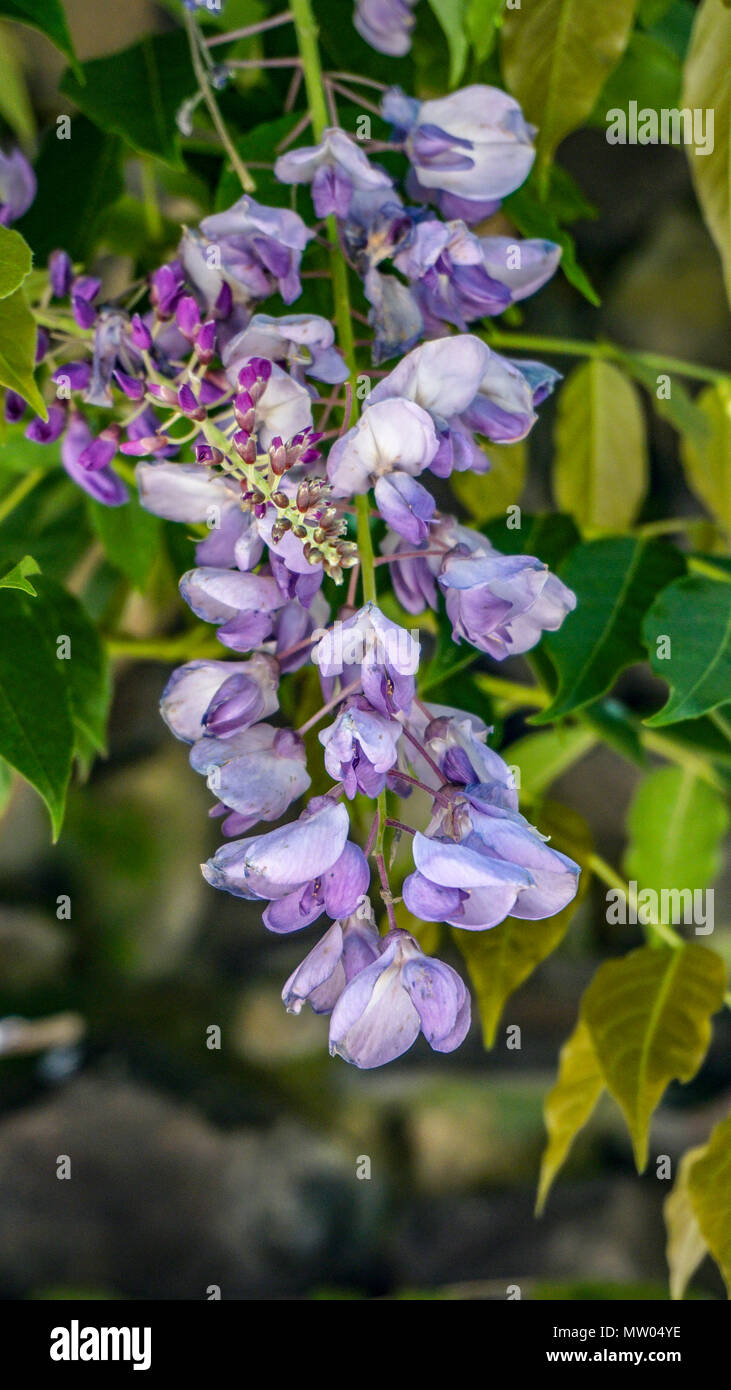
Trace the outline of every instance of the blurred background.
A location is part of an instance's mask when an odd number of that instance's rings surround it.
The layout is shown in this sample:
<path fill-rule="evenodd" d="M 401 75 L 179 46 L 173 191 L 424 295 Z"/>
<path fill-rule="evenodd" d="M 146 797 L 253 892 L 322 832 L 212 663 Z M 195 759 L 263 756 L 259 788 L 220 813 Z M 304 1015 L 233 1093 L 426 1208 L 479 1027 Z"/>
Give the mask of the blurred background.
<path fill-rule="evenodd" d="M 279 997 L 282 983 L 316 938 L 317 926 L 293 940 L 270 938 L 248 905 L 208 888 L 197 866 L 219 843 L 208 794 L 160 720 L 157 704 L 170 667 L 118 660 L 107 757 L 73 793 L 60 842 L 51 847 L 45 810 L 26 784 L 15 785 L 0 825 L 0 1018 L 27 1019 L 26 1052 L 0 1058 L 0 1297 L 204 1298 L 215 1285 L 223 1298 L 315 1297 L 500 1298 L 516 1283 L 526 1298 L 666 1298 L 662 1203 L 668 1189 L 651 1168 L 638 1178 L 624 1124 L 612 1102 L 603 1103 L 578 1141 L 539 1221 L 532 1214 L 543 1139 L 542 1101 L 555 1075 L 559 1047 L 574 1026 L 577 1001 L 600 961 L 640 942 L 635 928 L 607 926 L 602 885 L 593 885 L 560 948 L 509 1001 L 493 1052 L 483 1051 L 477 1025 L 458 1054 L 436 1058 L 421 1040 L 404 1059 L 374 1074 L 362 1074 L 326 1054 L 327 1020 L 286 1015 Z M 578 257 L 603 300 L 595 310 L 559 276 L 526 306 L 524 331 L 593 338 L 606 334 L 627 345 L 721 367 L 727 320 L 719 260 L 699 216 L 682 148 L 609 146 L 599 125 L 567 139 L 560 157 L 599 214 L 575 224 Z M 726 1113 L 731 1092 L 731 1014 L 717 1018 L 711 1050 L 691 1085 L 671 1087 L 653 1123 L 652 1150 L 676 1160 Z M 615 865 L 623 855 L 622 827 L 639 775 L 629 762 L 598 746 L 555 785 L 551 795 L 586 818 L 600 854 Z M 81 59 L 120 47 L 170 20 L 164 9 L 135 0 L 100 7 L 96 0 L 67 0 L 71 27 Z M 647 517 L 701 513 L 683 482 L 672 428 L 649 416 L 653 489 Z M 13 28 L 39 125 L 64 107 L 55 89 L 63 64 L 32 31 Z M 531 469 L 523 504 L 533 511 L 552 507 L 548 481 L 553 419 L 549 402 L 531 439 Z M 714 947 L 731 959 L 728 882 L 717 882 Z M 646 673 L 630 670 L 617 693 L 634 709 L 658 699 Z M 721 1280 L 707 1259 L 693 1285 L 699 1296 L 723 1298 Z M 145 633 L 145 599 L 136 595 L 126 616 L 129 630 Z M 52 519 L 45 540 L 49 573 L 68 536 L 54 534 Z M 505 1047 L 506 1025 L 521 1025 L 522 1050 Z M 515 716 L 504 731 L 508 743 L 529 729 Z M 58 1155 L 71 1159 L 71 1181 L 56 1179 Z M 211 1024 L 221 1028 L 221 1049 L 207 1046 Z M 527 679 L 519 663 L 500 674 Z M 56 914 L 65 895 L 71 916 Z"/>

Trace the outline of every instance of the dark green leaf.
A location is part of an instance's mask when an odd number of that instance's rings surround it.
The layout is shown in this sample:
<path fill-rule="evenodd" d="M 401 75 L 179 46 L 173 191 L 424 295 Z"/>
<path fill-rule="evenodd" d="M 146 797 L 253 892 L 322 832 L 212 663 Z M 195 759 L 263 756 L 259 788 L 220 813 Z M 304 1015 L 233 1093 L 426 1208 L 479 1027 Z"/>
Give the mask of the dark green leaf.
<path fill-rule="evenodd" d="M 546 710 L 531 717 L 533 723 L 545 723 L 593 701 L 609 689 L 620 672 L 629 665 L 645 658 L 641 637 L 642 621 L 656 594 L 683 571 L 683 560 L 677 551 L 658 542 L 646 542 L 624 537 L 593 541 L 576 547 L 559 570 L 561 578 L 577 595 L 577 609 L 565 619 L 561 630 L 544 638 L 544 646 L 557 672 L 560 684 L 554 701 Z"/>
<path fill-rule="evenodd" d="M 160 546 L 160 524 L 158 519 L 141 507 L 135 498 L 131 497 L 125 506 L 110 508 L 87 498 L 87 503 L 93 528 L 103 543 L 108 558 L 112 564 L 128 577 L 136 588 L 144 590 Z"/>
<path fill-rule="evenodd" d="M 709 579 L 699 575 L 690 575 L 672 584 L 657 597 L 646 617 L 643 633 L 654 672 L 671 686 L 670 697 L 662 709 L 644 722 L 649 726 L 658 727 L 697 717 L 726 704 L 731 698 L 731 583 Z"/>
<path fill-rule="evenodd" d="M 84 85 L 69 71 L 61 81 L 61 90 L 87 116 L 104 130 L 118 134 L 136 151 L 157 156 L 175 165 L 181 165 L 176 114 L 184 99 L 194 91 L 196 85 L 185 35 L 181 31 L 169 34 L 148 36 L 136 44 L 120 52 L 89 61 L 83 65 Z"/>
<path fill-rule="evenodd" d="M 52 250 L 62 246 L 74 260 L 83 260 L 93 248 L 100 217 L 124 190 L 121 166 L 122 147 L 118 138 L 104 133 L 82 116 L 71 121 L 70 139 L 58 139 L 55 130 L 46 135 L 36 167 L 38 193 L 34 203 L 18 225 L 34 252 L 38 262 L 44 262 Z M 73 197 L 69 197 L 69 189 L 73 189 Z"/>
<path fill-rule="evenodd" d="M 525 185 L 504 200 L 503 208 L 523 236 L 530 238 L 540 237 L 550 240 L 562 247 L 561 269 L 567 280 L 594 306 L 600 305 L 600 299 L 576 258 L 574 238 L 559 224 L 558 216 L 551 207 L 549 200 L 541 201 L 538 195 L 535 180 L 530 178 Z"/>
<path fill-rule="evenodd" d="M 17 590 L 0 590 L 0 620 L 3 636 L 0 646 L 0 755 L 29 781 L 42 797 L 49 809 L 55 839 L 60 831 L 74 748 L 74 731 L 69 708 L 65 678 L 61 666 L 48 646 L 43 621 L 36 615 L 40 601 Z"/>
<path fill-rule="evenodd" d="M 34 28 L 44 34 L 54 45 L 72 64 L 78 73 L 80 71 L 61 0 L 0 0 L 0 16 L 4 16 Z"/>

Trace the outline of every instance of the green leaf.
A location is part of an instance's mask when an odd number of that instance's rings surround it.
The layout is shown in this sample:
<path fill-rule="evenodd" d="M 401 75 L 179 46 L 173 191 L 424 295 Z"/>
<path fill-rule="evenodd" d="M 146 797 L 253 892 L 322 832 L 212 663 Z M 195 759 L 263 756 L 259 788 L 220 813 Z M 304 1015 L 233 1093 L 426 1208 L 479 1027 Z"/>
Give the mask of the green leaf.
<path fill-rule="evenodd" d="M 619 960 L 608 961 L 599 968 L 582 1001 L 581 1016 L 588 1030 L 607 1088 L 621 1107 L 630 1129 L 638 1171 L 646 1167 L 650 1117 L 672 1079 L 687 1082 L 695 1075 L 707 1051 L 711 1033 L 711 1016 L 722 1006 L 725 984 L 725 969 L 719 955 L 692 942 L 677 948 L 642 946 Z"/>
<path fill-rule="evenodd" d="M 74 744 L 74 731 L 69 709 L 65 679 L 58 662 L 46 644 L 45 632 L 35 613 L 39 602 L 14 589 L 0 590 L 0 619 L 4 639 L 0 646 L 0 755 L 38 791 L 49 810 L 55 840 L 61 828 L 66 793 L 70 777 Z"/>
<path fill-rule="evenodd" d="M 160 524 L 158 519 L 141 507 L 135 498 L 131 497 L 125 506 L 113 508 L 104 506 L 90 498 L 87 501 L 92 527 L 103 543 L 107 556 L 111 563 L 125 574 L 136 588 L 143 591 L 160 548 Z"/>
<path fill-rule="evenodd" d="M 654 673 L 669 683 L 671 692 L 667 703 L 656 713 L 643 722 L 650 727 L 659 727 L 702 715 L 727 703 L 731 693 L 731 584 L 692 574 L 679 580 L 660 593 L 647 614 L 643 627 L 643 634 Z"/>
<path fill-rule="evenodd" d="M 589 1030 L 581 1016 L 573 1033 L 561 1049 L 557 1081 L 545 1100 L 544 1117 L 549 1141 L 542 1157 L 536 1208 L 537 1214 L 542 1214 L 552 1184 L 564 1162 L 578 1132 L 589 1120 L 604 1088 L 604 1081 Z"/>
<path fill-rule="evenodd" d="M 581 124 L 590 114 L 609 73 L 620 58 L 627 44 L 633 23 L 636 0 L 614 0 L 610 5 L 604 0 L 522 0 L 520 8 L 506 11 L 502 31 L 502 66 L 509 89 L 521 104 L 526 118 L 538 125 L 537 147 L 539 168 L 546 171 L 555 150 L 562 139 Z"/>
<path fill-rule="evenodd" d="M 32 268 L 32 255 L 29 247 L 22 236 L 16 230 L 0 225 L 0 298 L 5 298 L 19 288 Z"/>
<path fill-rule="evenodd" d="M 192 94 L 196 86 L 185 35 L 181 31 L 169 34 L 147 36 L 135 45 L 116 53 L 89 61 L 83 65 L 83 83 L 68 71 L 61 81 L 61 91 L 90 119 L 103 129 L 121 136 L 138 153 L 154 155 L 176 166 L 181 166 L 176 114 L 184 99 Z"/>
<path fill-rule="evenodd" d="M 566 771 L 585 756 L 598 743 L 598 737 L 594 730 L 582 724 L 572 725 L 560 725 L 545 732 L 528 734 L 502 750 L 501 755 L 510 767 L 518 766 L 520 773 L 519 790 L 533 799 L 545 791 Z"/>
<path fill-rule="evenodd" d="M 78 73 L 80 71 L 62 4 L 57 0 L 0 0 L 0 16 L 4 16 L 34 28 L 46 36 L 50 41 L 71 63 Z"/>
<path fill-rule="evenodd" d="M 514 444 L 490 445 L 489 456 L 491 465 L 489 473 L 479 474 L 469 471 L 452 473 L 450 483 L 453 492 L 472 520 L 479 524 L 506 512 L 507 507 L 517 502 L 524 488 L 528 463 L 528 452 L 526 440 Z"/>
<path fill-rule="evenodd" d="M 580 876 L 578 892 L 574 900 L 550 918 L 536 921 L 509 917 L 489 931 L 475 932 L 453 929 L 452 936 L 466 962 L 480 1013 L 485 1048 L 493 1047 L 501 1016 L 507 1000 L 532 973 L 560 944 L 577 908 L 588 890 L 589 874 L 585 869 Z M 538 822 L 541 833 L 550 834 L 552 844 L 581 863 L 586 863 L 593 848 L 591 834 L 583 818 L 569 808 L 553 803 L 542 809 Z"/>
<path fill-rule="evenodd" d="M 95 239 L 101 217 L 122 192 L 121 143 L 117 137 L 105 134 L 83 117 L 76 117 L 70 124 L 70 139 L 59 139 L 54 128 L 45 138 L 35 168 L 38 184 L 38 191 L 35 201 L 18 225 L 34 252 L 38 262 L 44 262 L 52 250 L 63 246 L 74 260 L 83 261 L 95 247 Z M 72 199 L 67 194 L 71 187 L 74 194 Z"/>
<path fill-rule="evenodd" d="M 730 1297 L 731 1287 L 731 1116 L 716 1126 L 703 1153 L 690 1167 L 688 1175 L 688 1188 L 703 1239 L 721 1271 Z"/>
<path fill-rule="evenodd" d="M 731 300 L 731 177 L 729 135 L 731 119 L 731 86 L 727 80 L 731 53 L 731 10 L 719 0 L 703 0 L 696 14 L 690 47 L 684 69 L 683 107 L 714 113 L 713 148 L 698 154 L 696 144 L 687 144 L 686 150 L 694 183 L 705 221 L 722 259 L 727 292 Z"/>
<path fill-rule="evenodd" d="M 681 1300 L 689 1282 L 707 1252 L 707 1245 L 701 1232 L 689 1187 L 688 1179 L 692 1165 L 705 1151 L 705 1146 L 696 1146 L 685 1153 L 680 1163 L 674 1187 L 664 1203 L 664 1216 L 667 1232 L 666 1254 L 670 1275 L 670 1295 L 672 1300 Z"/>
<path fill-rule="evenodd" d="M 0 579 L 0 588 L 12 588 L 19 589 L 33 597 L 37 596 L 37 591 L 29 581 L 28 576 L 40 573 L 40 568 L 32 556 L 27 555 Z"/>
<path fill-rule="evenodd" d="M 497 32 L 498 22 L 506 0 L 468 0 L 465 16 L 465 25 L 475 57 L 479 63 L 484 62 L 492 52 Z"/>
<path fill-rule="evenodd" d="M 562 252 L 560 267 L 567 280 L 595 307 L 601 302 L 590 281 L 576 259 L 575 244 L 571 235 L 560 225 L 559 216 L 566 216 L 566 210 L 562 206 L 561 213 L 552 206 L 559 196 L 553 192 L 553 181 L 547 198 L 543 201 L 539 198 L 536 180 L 533 175 L 523 186 L 503 201 L 503 209 L 523 236 L 530 238 L 538 237 L 550 240 L 561 246 Z M 578 215 L 588 215 L 584 212 Z"/>
<path fill-rule="evenodd" d="M 105 650 L 94 627 L 80 602 L 59 584 L 42 575 L 37 581 L 38 595 L 33 611 L 37 624 L 42 626 L 46 643 L 64 677 L 71 718 L 76 734 L 75 751 L 85 756 L 90 748 L 102 753 L 106 746 L 106 723 L 111 693 L 109 668 Z M 69 638 L 70 656 L 62 658 L 57 655 L 60 637 Z"/>
<path fill-rule="evenodd" d="M 21 287 L 0 301 L 0 385 L 14 390 L 25 399 L 36 413 L 47 419 L 47 410 L 34 378 L 35 357 L 37 337 L 36 324 Z"/>
<path fill-rule="evenodd" d="M 631 37 L 625 53 L 600 93 L 589 123 L 606 131 L 610 113 L 620 109 L 628 113 L 630 101 L 636 102 L 639 109 L 658 111 L 676 108 L 679 103 L 682 79 L 682 66 L 679 57 L 655 35 L 637 31 Z"/>
<path fill-rule="evenodd" d="M 724 382 L 703 389 L 697 399 L 697 407 L 706 424 L 706 435 L 699 441 L 689 438 L 681 440 L 681 457 L 688 484 L 718 522 L 731 536 L 731 384 Z"/>
<path fill-rule="evenodd" d="M 644 419 L 640 400 L 635 388 L 615 366 L 600 360 L 590 360 L 573 369 L 559 393 L 555 434 L 556 450 L 553 473 L 554 492 L 560 509 L 569 512 L 584 530 L 622 531 L 632 524 L 646 494 L 648 483 L 648 466 Z"/>
<path fill-rule="evenodd" d="M 723 796 L 713 787 L 697 778 L 688 769 L 675 766 L 664 766 L 649 773 L 640 783 L 634 795 L 627 819 L 629 842 L 624 861 L 625 875 L 637 883 L 639 890 L 686 890 L 704 889 L 713 882 L 720 869 L 720 845 L 729 824 L 729 816 Z"/>
<path fill-rule="evenodd" d="M 544 711 L 531 717 L 534 723 L 549 722 L 598 698 L 610 689 L 619 673 L 628 666 L 646 658 L 641 638 L 642 621 L 656 594 L 682 572 L 684 562 L 678 552 L 660 542 L 621 537 L 595 540 L 576 547 L 559 568 L 560 577 L 577 595 L 577 609 L 567 616 L 559 632 L 547 635 L 542 645 L 558 675 L 558 690 L 553 703 Z"/>
<path fill-rule="evenodd" d="M 479 528 L 497 549 L 507 554 L 525 554 L 539 557 L 554 571 L 581 539 L 572 517 L 557 513 L 532 515 L 528 513 L 522 513 L 519 519 L 519 525 L 514 525 L 516 518 L 493 520 Z"/>
<path fill-rule="evenodd" d="M 453 88 L 457 86 L 464 72 L 469 51 L 469 46 L 466 30 L 466 20 L 469 0 L 429 0 L 430 7 L 436 16 L 446 37 L 450 56 L 449 87 Z"/>

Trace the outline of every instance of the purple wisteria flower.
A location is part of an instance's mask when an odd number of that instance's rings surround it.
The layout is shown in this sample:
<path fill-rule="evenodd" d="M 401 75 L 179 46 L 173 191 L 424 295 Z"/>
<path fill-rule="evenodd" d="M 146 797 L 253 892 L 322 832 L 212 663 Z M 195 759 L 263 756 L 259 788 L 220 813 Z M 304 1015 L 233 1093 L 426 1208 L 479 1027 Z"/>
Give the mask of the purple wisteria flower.
<path fill-rule="evenodd" d="M 437 581 L 445 594 L 447 613 L 452 624 L 455 641 L 465 640 L 498 660 L 530 650 L 540 639 L 544 631 L 556 631 L 576 605 L 575 595 L 537 558 L 521 555 L 513 556 L 499 554 L 485 541 L 478 551 L 467 553 L 459 546 L 447 554 Z"/>
<path fill-rule="evenodd" d="M 463 981 L 451 967 L 424 954 L 415 939 L 406 931 L 394 930 L 384 937 L 382 955 L 355 974 L 342 992 L 332 1012 L 329 1037 L 330 1052 L 360 1068 L 369 1069 L 395 1060 L 410 1048 L 421 1031 L 434 1051 L 450 1052 L 462 1043 L 470 1027 L 470 998 Z"/>
<path fill-rule="evenodd" d="M 409 51 L 414 23 L 413 9 L 418 0 L 356 0 L 353 21 L 356 29 L 367 43 L 379 52 L 394 57 L 404 56 Z"/>
<path fill-rule="evenodd" d="M 341 354 L 334 345 L 334 327 L 320 315 L 296 314 L 276 318 L 263 314 L 255 314 L 245 329 L 231 340 L 224 351 L 223 360 L 230 376 L 240 371 L 250 359 L 264 358 L 290 373 L 293 379 L 303 384 L 305 375 L 311 376 L 320 381 L 333 384 L 348 380 L 348 368 Z"/>
<path fill-rule="evenodd" d="M 36 178 L 33 169 L 19 149 L 14 149 L 8 156 L 0 150 L 0 225 L 8 226 L 22 217 L 34 201 L 37 189 Z"/>
<path fill-rule="evenodd" d="M 204 566 L 187 572 L 182 577 L 179 584 L 181 594 L 198 618 L 218 626 L 218 638 L 225 645 L 236 651 L 247 652 L 258 646 L 272 634 L 275 614 L 285 600 L 275 578 L 267 574 Z"/>
<path fill-rule="evenodd" d="M 219 302 L 225 284 L 229 287 L 235 301 L 250 305 L 277 290 L 286 304 L 291 304 L 301 293 L 299 270 L 302 253 L 313 234 L 296 212 L 286 209 L 264 207 L 246 194 L 229 209 L 204 218 L 198 232 L 185 231 L 179 253 L 184 270 L 202 297 L 207 310 L 212 310 Z"/>
<path fill-rule="evenodd" d="M 349 214 L 354 194 L 393 189 L 392 180 L 384 171 L 371 163 L 363 151 L 347 133 L 338 128 L 325 129 L 321 142 L 315 147 L 301 147 L 288 151 L 277 159 L 274 168 L 275 177 L 288 184 L 310 184 L 315 211 L 318 217 L 325 217 L 332 213 L 341 220 Z"/>
<path fill-rule="evenodd" d="M 299 1014 L 306 1002 L 318 1014 L 330 1013 L 348 983 L 362 970 L 379 957 L 383 944 L 374 922 L 370 903 L 367 898 L 355 912 L 334 923 L 291 975 L 283 987 L 282 998 L 288 1012 Z"/>
<path fill-rule="evenodd" d="M 380 514 L 390 527 L 412 545 L 417 546 L 426 539 L 435 509 L 435 500 L 427 490 L 408 473 L 396 471 L 376 479 L 374 492 L 376 504 Z"/>
<path fill-rule="evenodd" d="M 511 302 L 511 291 L 499 276 L 490 275 L 486 266 L 480 241 L 459 221 L 447 223 L 432 218 L 419 224 L 404 249 L 394 257 L 394 265 L 414 284 L 417 297 L 425 323 L 433 323 L 438 332 L 441 322 L 450 322 L 464 331 L 470 321 L 502 313 Z"/>
<path fill-rule="evenodd" d="M 408 354 L 371 392 L 365 402 L 367 408 L 390 399 L 413 401 L 429 413 L 439 434 L 440 445 L 429 466 L 439 476 L 447 476 L 453 469 L 486 471 L 490 461 L 475 444 L 473 436 L 478 433 L 497 443 L 513 442 L 526 436 L 535 422 L 534 393 L 548 390 L 557 375 L 547 368 L 538 380 L 525 374 L 517 364 L 500 355 L 474 335 L 464 334 L 426 342 Z"/>
<path fill-rule="evenodd" d="M 536 130 L 524 120 L 519 104 L 499 88 L 474 84 L 439 99 L 422 102 L 407 97 L 397 88 L 388 89 L 382 101 L 382 112 L 404 144 L 419 189 L 437 192 L 442 215 L 475 222 L 494 210 L 496 202 L 518 188 L 528 176 L 535 156 L 532 140 Z"/>
<path fill-rule="evenodd" d="M 362 849 L 348 840 L 349 820 L 346 808 L 326 796 L 312 801 L 298 820 L 263 835 L 233 841 L 222 846 L 203 868 L 204 877 L 214 886 L 237 896 L 253 900 L 270 900 L 263 916 L 264 924 L 273 932 L 284 933 L 299 930 L 311 924 L 324 912 L 332 918 L 341 918 L 354 912 L 367 889 L 370 875 Z"/>
<path fill-rule="evenodd" d="M 209 733 L 218 738 L 232 735 L 273 714 L 278 708 L 277 686 L 279 670 L 276 661 L 266 654 L 256 653 L 246 661 L 240 663 L 215 660 L 199 660 L 190 662 L 174 671 L 163 692 L 160 704 L 161 715 L 173 734 L 184 742 L 195 743 Z"/>
<path fill-rule="evenodd" d="M 352 669 L 358 668 L 363 693 L 374 708 L 386 716 L 410 709 L 415 691 L 414 676 L 419 664 L 419 643 L 413 635 L 385 617 L 373 602 L 368 602 L 355 614 L 326 631 L 312 651 L 311 658 L 325 678 L 334 677 Z"/>
<path fill-rule="evenodd" d="M 382 399 L 365 409 L 357 423 L 331 447 L 326 470 L 335 496 L 341 497 L 366 492 L 376 479 L 395 470 L 413 476 L 422 472 L 433 460 L 439 448 L 439 438 L 427 411 L 410 399 L 397 399 L 394 391 L 394 398 Z"/>
<path fill-rule="evenodd" d="M 353 696 L 342 706 L 334 723 L 320 733 L 318 737 L 325 750 L 325 767 L 334 780 L 343 782 L 345 793 L 351 800 L 359 791 L 370 797 L 377 797 L 386 785 L 386 774 L 395 766 L 398 755 L 398 743 L 403 727 L 394 719 L 373 708 L 364 696 Z"/>
<path fill-rule="evenodd" d="M 275 728 L 267 723 L 257 723 L 220 737 L 207 735 L 194 743 L 190 755 L 191 766 L 206 777 L 208 787 L 221 800 L 216 814 L 229 813 L 223 827 L 226 834 L 242 834 L 261 821 L 278 820 L 293 802 L 308 790 L 311 780 L 306 769 L 306 757 L 303 741 L 291 730 Z"/>

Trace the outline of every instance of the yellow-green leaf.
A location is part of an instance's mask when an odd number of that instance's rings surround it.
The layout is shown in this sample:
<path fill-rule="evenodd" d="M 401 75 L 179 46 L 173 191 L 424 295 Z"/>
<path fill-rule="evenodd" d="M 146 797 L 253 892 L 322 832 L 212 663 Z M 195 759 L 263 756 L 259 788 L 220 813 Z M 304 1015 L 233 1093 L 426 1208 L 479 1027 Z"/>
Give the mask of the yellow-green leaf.
<path fill-rule="evenodd" d="M 648 468 L 645 426 L 640 397 L 634 385 L 612 364 L 598 360 L 591 360 L 574 369 L 569 375 L 559 395 L 555 435 L 556 450 L 553 473 L 554 492 L 560 509 L 571 514 L 583 530 L 622 531 L 632 524 L 646 494 L 648 483 Z"/>
<path fill-rule="evenodd" d="M 664 1216 L 667 1233 L 666 1254 L 670 1276 L 670 1296 L 672 1300 L 681 1300 L 689 1281 L 707 1252 L 707 1246 L 699 1225 L 688 1182 L 691 1167 L 698 1157 L 705 1153 L 705 1146 L 698 1146 L 686 1152 L 680 1163 L 675 1184 L 664 1204 Z"/>
<path fill-rule="evenodd" d="M 589 116 L 608 76 L 622 55 L 629 39 L 637 0 L 528 0 L 522 0 L 521 7 L 506 9 L 502 30 L 502 67 L 508 87 L 520 103 L 527 118 L 538 126 L 538 165 L 545 173 L 558 143 Z"/>
<path fill-rule="evenodd" d="M 543 1210 L 550 1188 L 567 1155 L 578 1132 L 588 1121 L 604 1088 L 604 1080 L 593 1045 L 591 1034 L 581 1017 L 573 1033 L 561 1049 L 558 1077 L 555 1085 L 547 1097 L 544 1108 L 544 1117 L 548 1135 L 548 1142 L 542 1158 L 536 1208 L 539 1215 Z"/>
<path fill-rule="evenodd" d="M 686 436 L 681 438 L 681 457 L 688 484 L 718 522 L 731 534 L 731 384 L 723 382 L 715 386 L 706 387 L 699 395 L 695 403 L 709 423 L 709 432 L 702 441 L 695 441 Z"/>
<path fill-rule="evenodd" d="M 598 735 L 592 728 L 582 724 L 571 725 L 560 724 L 543 732 L 529 734 L 502 750 L 502 756 L 511 768 L 518 767 L 520 775 L 519 788 L 530 797 L 536 797 L 548 789 L 554 781 L 589 752 L 598 743 Z"/>
<path fill-rule="evenodd" d="M 47 419 L 47 409 L 33 376 L 37 335 L 36 323 L 25 299 L 23 288 L 19 288 L 0 301 L 0 384 L 17 392 L 43 419 Z"/>
<path fill-rule="evenodd" d="M 713 113 L 713 149 L 701 154 L 695 142 L 686 146 L 694 183 L 704 218 L 722 259 L 728 296 L 731 300 L 731 179 L 729 130 L 731 120 L 731 86 L 728 75 L 731 64 L 731 10 L 720 0 L 704 0 L 696 14 L 684 72 L 683 108 Z"/>
<path fill-rule="evenodd" d="M 716 1126 L 703 1153 L 692 1165 L 688 1174 L 688 1186 L 701 1233 L 711 1254 L 721 1270 L 728 1292 L 731 1298 L 731 1116 Z"/>
<path fill-rule="evenodd" d="M 490 445 L 488 451 L 491 464 L 490 472 L 478 475 L 472 471 L 454 472 L 450 480 L 452 490 L 473 521 L 480 524 L 497 516 L 504 515 L 507 508 L 518 501 L 524 489 L 528 460 L 528 453 L 526 440 L 507 445 Z"/>
<path fill-rule="evenodd" d="M 692 942 L 675 949 L 642 947 L 619 959 L 601 965 L 583 998 L 581 1015 L 588 1029 L 608 1089 L 620 1105 L 629 1126 L 638 1170 L 643 1171 L 647 1161 L 649 1123 L 653 1112 L 671 1080 L 688 1081 L 695 1075 L 707 1050 L 711 1032 L 711 1017 L 722 1005 L 726 974 L 722 960 L 713 952 Z"/>

